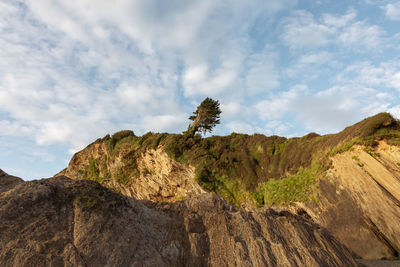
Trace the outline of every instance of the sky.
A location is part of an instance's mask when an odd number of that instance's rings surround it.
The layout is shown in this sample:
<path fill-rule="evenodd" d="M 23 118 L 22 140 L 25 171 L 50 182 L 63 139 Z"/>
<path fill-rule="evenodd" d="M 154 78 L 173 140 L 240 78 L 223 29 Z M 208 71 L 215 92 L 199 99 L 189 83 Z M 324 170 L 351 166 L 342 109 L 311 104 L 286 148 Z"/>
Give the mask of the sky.
<path fill-rule="evenodd" d="M 213 135 L 226 135 L 232 132 L 292 137 L 314 132 L 321 134 L 334 133 L 371 115 L 386 111 L 400 118 L 400 2 L 389 0 L 303 0 L 145 0 L 0 0 L 0 168 L 9 173 L 27 179 L 50 177 L 66 167 L 73 154 L 98 138 L 123 129 L 132 129 L 137 136 L 149 131 L 176 133 L 185 131 L 190 122 L 188 118 L 205 97 L 210 97 L 220 101 L 222 111 L 220 124 L 213 131 Z"/>

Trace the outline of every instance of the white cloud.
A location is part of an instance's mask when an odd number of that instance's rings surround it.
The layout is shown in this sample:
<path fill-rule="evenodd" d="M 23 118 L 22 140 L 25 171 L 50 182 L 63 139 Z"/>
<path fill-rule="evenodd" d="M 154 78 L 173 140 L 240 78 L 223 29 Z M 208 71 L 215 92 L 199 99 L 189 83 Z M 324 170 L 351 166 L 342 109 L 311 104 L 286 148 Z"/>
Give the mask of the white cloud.
<path fill-rule="evenodd" d="M 248 58 L 247 63 L 245 66 L 246 70 L 242 71 L 246 73 L 245 80 L 245 86 L 247 89 L 247 93 L 254 94 L 267 91 L 276 88 L 280 85 L 280 77 L 275 64 L 276 59 L 276 55 L 267 51 L 263 51 L 265 52 L 259 54 L 255 54 Z"/>
<path fill-rule="evenodd" d="M 230 89 L 235 81 L 238 74 L 238 66 L 227 63 L 219 68 L 209 72 L 207 65 L 198 65 L 188 68 L 184 74 L 183 79 L 184 92 L 186 97 L 204 96 L 207 95 L 212 97 L 220 95 Z"/>
<path fill-rule="evenodd" d="M 321 24 L 315 21 L 314 16 L 310 12 L 304 11 L 297 11 L 288 19 L 284 26 L 284 33 L 282 34 L 282 38 L 286 44 L 292 48 L 311 47 L 318 47 L 327 44 L 330 40 L 331 36 L 335 31 L 335 29 L 327 25 Z"/>
<path fill-rule="evenodd" d="M 148 131 L 152 131 L 159 132 L 165 131 L 169 132 L 174 131 L 178 128 L 183 130 L 181 131 L 184 131 L 186 126 L 190 124 L 186 121 L 187 117 L 186 114 L 174 114 L 172 115 L 162 115 L 145 117 L 146 125 Z"/>
<path fill-rule="evenodd" d="M 25 136 L 29 135 L 33 133 L 33 129 L 31 127 L 24 125 L 20 125 L 22 124 L 16 121 L 1 120 L 0 123 L 0 127 L 2 135 L 15 136 Z"/>
<path fill-rule="evenodd" d="M 305 94 L 308 90 L 307 86 L 303 85 L 297 85 L 287 91 L 280 93 L 269 98 L 264 100 L 260 101 L 253 106 L 257 111 L 258 116 L 263 120 L 275 120 L 279 119 L 286 113 L 291 110 L 291 105 L 300 95 Z"/>
<path fill-rule="evenodd" d="M 290 129 L 292 128 L 292 125 L 286 122 L 286 123 L 282 121 L 276 120 L 271 120 L 273 121 L 269 121 L 266 125 L 266 130 L 264 131 L 268 133 L 271 135 L 286 136 L 290 137 L 289 130 Z"/>
<path fill-rule="evenodd" d="M 324 51 L 320 51 L 320 52 L 304 54 L 305 55 L 300 56 L 296 63 L 287 68 L 285 72 L 288 76 L 292 78 L 297 76 L 301 74 L 306 74 L 304 76 L 306 81 L 312 80 L 317 78 L 320 72 L 326 72 L 328 67 L 331 65 L 337 64 L 336 63 L 331 52 Z M 320 68 L 323 64 L 326 68 Z"/>
<path fill-rule="evenodd" d="M 328 61 L 332 58 L 332 54 L 329 52 L 326 51 L 322 51 L 317 53 L 306 54 L 304 55 L 299 58 L 299 63 L 302 64 L 315 64 L 319 65 L 324 63 Z"/>
<path fill-rule="evenodd" d="M 187 115 L 196 107 L 189 102 L 198 103 L 205 95 L 220 99 L 227 127 L 232 130 L 234 126 L 244 131 L 269 133 L 274 131 L 288 134 L 291 126 L 280 121 L 285 114 L 294 113 L 302 120 L 311 119 L 308 128 L 327 129 L 323 118 L 339 114 L 350 117 L 357 106 L 363 115 L 362 105 L 376 111 L 383 109 L 392 95 L 388 92 L 379 92 L 378 86 L 400 90 L 400 70 L 396 64 L 353 64 L 342 72 L 325 91 L 319 94 L 306 83 L 315 79 L 336 60 L 336 54 L 328 49 L 299 54 L 296 60 L 289 56 L 288 60 L 294 64 L 283 71 L 282 55 L 272 40 L 273 34 L 268 31 L 275 13 L 296 5 L 296 1 L 225 1 L 198 0 L 187 2 L 175 0 L 167 4 L 160 0 L 140 1 L 91 1 L 32 0 L 28 1 L 4 1 L 0 3 L 0 111 L 4 116 L 0 121 L 3 135 L 30 137 L 40 145 L 63 144 L 75 151 L 97 137 L 129 126 L 139 134 L 148 131 L 183 131 L 188 124 Z M 357 46 L 361 49 L 375 49 L 379 47 L 385 34 L 383 29 L 366 21 L 358 21 L 356 10 L 351 10 L 343 15 L 315 14 L 305 11 L 292 12 L 290 17 L 276 23 L 282 26 L 281 40 L 292 49 L 314 49 L 331 45 L 338 45 L 352 49 Z M 379 100 L 375 106 L 370 103 L 365 94 L 353 94 L 346 90 L 359 83 L 358 93 L 363 90 L 375 95 Z M 262 24 L 267 35 L 265 39 L 253 40 L 249 38 L 256 25 Z M 282 72 L 292 79 L 307 71 L 307 79 L 292 83 L 283 80 Z M 279 87 L 289 87 L 297 83 L 305 83 L 284 92 L 279 92 Z M 259 120 L 267 126 L 260 128 L 255 120 Z"/>
<path fill-rule="evenodd" d="M 335 16 L 331 14 L 324 14 L 322 17 L 323 22 L 327 25 L 337 28 L 345 27 L 347 25 L 356 18 L 357 15 L 355 11 L 351 10 L 346 14 L 342 16 Z"/>
<path fill-rule="evenodd" d="M 368 25 L 364 22 L 359 21 L 352 24 L 345 28 L 344 29 L 339 36 L 339 41 L 345 45 L 345 46 L 354 47 L 358 50 L 357 46 L 362 44 L 369 49 L 373 49 L 380 48 L 382 41 L 384 33 L 380 27 L 376 25 Z"/>
<path fill-rule="evenodd" d="M 229 132 L 242 133 L 254 133 L 256 132 L 255 128 L 251 125 L 240 121 L 232 121 L 228 123 L 227 124 L 226 126 L 229 130 Z"/>
<path fill-rule="evenodd" d="M 393 73 L 389 76 L 391 77 L 390 80 L 389 84 L 394 88 L 398 90 L 399 92 L 400 90 L 400 70 L 398 71 Z"/>
<path fill-rule="evenodd" d="M 303 85 L 294 87 L 287 91 L 272 95 L 266 99 L 259 102 L 254 106 L 260 119 L 266 121 L 270 120 L 281 121 L 289 116 L 296 118 L 296 121 L 303 123 L 305 127 L 308 131 L 316 131 L 322 134 L 336 132 L 366 117 L 380 112 L 389 111 L 400 117 L 399 108 L 395 105 L 398 101 L 397 94 L 393 89 L 398 90 L 400 71 L 400 61 L 391 61 L 374 64 L 368 61 L 353 64 L 349 66 L 342 71 L 332 80 L 333 85 L 323 90 L 312 90 Z"/>
<path fill-rule="evenodd" d="M 357 14 L 354 10 L 348 11 L 344 16 L 337 16 L 330 14 L 323 14 L 320 18 L 316 18 L 308 11 L 301 10 L 294 12 L 292 16 L 285 21 L 283 28 L 282 40 L 292 49 L 309 48 L 316 48 L 329 45 L 330 44 L 343 45 L 355 50 L 370 49 L 380 48 L 383 42 L 385 32 L 379 25 L 370 25 L 365 21 L 355 21 Z"/>
<path fill-rule="evenodd" d="M 387 88 L 395 89 L 400 91 L 400 61 L 393 61 L 383 62 L 378 65 L 372 63 L 367 61 L 356 63 L 351 65 L 346 68 L 336 77 L 336 81 L 339 82 L 344 83 L 344 82 L 363 86 L 378 89 L 376 90 Z"/>
<path fill-rule="evenodd" d="M 387 17 L 392 20 L 400 20 L 400 2 L 396 2 L 394 3 L 390 3 L 383 7 L 385 11 Z"/>
<path fill-rule="evenodd" d="M 397 105 L 393 107 L 388 110 L 388 112 L 394 116 L 395 118 L 400 119 L 400 105 Z"/>
<path fill-rule="evenodd" d="M 246 96 L 265 88 L 274 88 L 279 85 L 279 77 L 272 62 L 262 62 L 269 59 L 272 51 L 257 51 L 256 56 L 245 39 L 254 21 L 261 16 L 270 16 L 297 3 L 293 0 L 274 2 L 257 0 L 249 2 L 236 1 L 222 2 L 197 0 L 190 2 L 174 1 L 167 4 L 162 1 L 134 1 L 122 0 L 117 3 L 103 0 L 94 2 L 89 0 L 75 1 L 64 1 L 37 0 L 33 1 L 8 1 L 0 4 L 0 111 L 8 116 L 0 121 L 4 134 L 30 137 L 40 145 L 65 144 L 75 151 L 97 137 L 124 127 L 134 127 L 139 134 L 149 130 L 158 131 L 178 131 L 185 127 L 189 106 L 180 105 L 182 98 L 197 99 L 206 96 L 217 96 L 233 103 L 239 97 Z M 245 77 L 240 77 L 247 63 L 250 67 Z"/>
<path fill-rule="evenodd" d="M 231 102 L 222 103 L 221 106 L 221 110 L 223 113 L 225 118 L 236 118 L 240 116 L 241 114 L 245 113 L 245 107 L 242 106 L 239 102 L 235 101 L 231 101 Z"/>
<path fill-rule="evenodd" d="M 207 78 L 208 74 L 208 68 L 207 64 L 199 64 L 201 65 L 194 66 L 187 68 L 184 74 L 183 79 L 183 83 L 188 85 L 185 86 L 185 87 L 194 85 L 199 83 L 203 81 Z"/>

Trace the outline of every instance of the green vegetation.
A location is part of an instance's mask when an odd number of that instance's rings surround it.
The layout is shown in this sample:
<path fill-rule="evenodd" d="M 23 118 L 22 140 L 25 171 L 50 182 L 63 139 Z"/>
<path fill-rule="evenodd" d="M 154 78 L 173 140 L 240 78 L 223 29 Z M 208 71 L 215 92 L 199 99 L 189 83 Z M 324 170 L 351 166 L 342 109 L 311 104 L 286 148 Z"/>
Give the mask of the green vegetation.
<path fill-rule="evenodd" d="M 115 146 L 117 142 L 127 137 L 131 136 L 135 136 L 133 132 L 134 131 L 128 130 L 124 130 L 117 132 L 112 135 L 111 138 L 108 139 L 108 146 L 110 150 L 114 149 Z"/>
<path fill-rule="evenodd" d="M 319 167 L 315 168 L 302 168 L 295 174 L 289 175 L 286 177 L 278 180 L 274 179 L 261 183 L 254 194 L 254 197 L 258 206 L 269 205 L 288 205 L 294 202 L 303 202 L 317 200 L 317 195 L 316 195 L 318 183 L 317 184 L 319 172 L 318 174 Z"/>
<path fill-rule="evenodd" d="M 216 125 L 220 123 L 219 119 L 221 114 L 220 105 L 219 101 L 211 99 L 207 97 L 197 108 L 193 115 L 188 118 L 194 122 L 190 125 L 184 135 L 193 136 L 198 132 L 203 133 L 211 132 Z"/>
<path fill-rule="evenodd" d="M 97 160 L 95 159 L 90 159 L 89 162 L 89 164 L 84 171 L 83 174 L 86 179 L 95 181 L 100 183 L 102 179 L 100 177 L 100 173 L 97 165 Z"/>
<path fill-rule="evenodd" d="M 94 144 L 105 144 L 107 152 L 99 155 L 97 159 L 91 159 L 88 166 L 81 172 L 83 177 L 100 182 L 114 177 L 121 184 L 128 185 L 140 174 L 137 164 L 137 160 L 145 151 L 162 147 L 170 157 L 182 163 L 194 166 L 196 171 L 196 179 L 203 188 L 216 192 L 232 203 L 238 205 L 248 200 L 253 201 L 258 205 L 287 205 L 293 202 L 315 200 L 318 189 L 318 180 L 324 177 L 324 173 L 330 165 L 328 157 L 350 150 L 355 145 L 364 145 L 367 152 L 374 156 L 373 148 L 379 140 L 386 140 L 391 144 L 400 144 L 400 124 L 387 113 L 382 113 L 364 120 L 336 134 L 322 136 L 312 133 L 300 138 L 287 138 L 275 136 L 268 137 L 258 134 L 250 135 L 233 133 L 228 136 L 215 136 L 203 138 L 198 134 L 191 135 L 185 134 L 147 133 L 140 137 L 135 136 L 132 131 L 123 131 L 97 140 Z M 117 158 L 120 164 L 115 164 Z M 113 169 L 108 168 L 112 165 Z"/>
<path fill-rule="evenodd" d="M 358 141 L 354 139 L 352 139 L 343 144 L 340 144 L 334 147 L 330 152 L 330 156 L 333 156 L 339 153 L 344 153 L 342 152 L 348 151 L 356 144 L 358 144 Z"/>
<path fill-rule="evenodd" d="M 245 201 L 250 198 L 250 194 L 244 188 L 242 184 L 238 181 L 231 180 L 224 176 L 219 176 L 218 174 L 214 174 L 208 173 L 206 169 L 203 169 L 196 177 L 198 183 L 208 190 L 215 192 L 225 198 L 229 202 L 233 204 L 238 206 Z"/>

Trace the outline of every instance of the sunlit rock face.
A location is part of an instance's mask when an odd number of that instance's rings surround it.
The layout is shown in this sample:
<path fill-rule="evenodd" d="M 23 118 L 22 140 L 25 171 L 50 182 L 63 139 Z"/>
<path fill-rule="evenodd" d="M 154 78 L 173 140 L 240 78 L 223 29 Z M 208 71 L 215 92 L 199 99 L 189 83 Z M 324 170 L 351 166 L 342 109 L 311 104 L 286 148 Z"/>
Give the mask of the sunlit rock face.
<path fill-rule="evenodd" d="M 74 180 L 64 177 L 53 178 L 19 183 L 0 192 L 0 262 L 2 266 L 357 266 L 348 250 L 323 228 L 300 216 L 287 212 L 278 213 L 272 210 L 261 212 L 250 212 L 235 208 L 213 193 L 208 193 L 182 201 L 172 202 L 142 202 L 136 199 L 119 194 L 93 181 L 81 180 Z M 0 176 L 0 187 L 4 189 L 4 176 Z"/>

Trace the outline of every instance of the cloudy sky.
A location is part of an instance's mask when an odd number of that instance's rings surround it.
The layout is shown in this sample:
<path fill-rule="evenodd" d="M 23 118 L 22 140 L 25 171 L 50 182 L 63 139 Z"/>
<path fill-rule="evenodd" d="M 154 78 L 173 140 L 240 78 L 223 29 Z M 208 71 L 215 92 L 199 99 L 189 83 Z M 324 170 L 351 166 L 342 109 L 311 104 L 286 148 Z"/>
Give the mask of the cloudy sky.
<path fill-rule="evenodd" d="M 389 111 L 396 116 L 400 116 L 400 2 L 389 0 L 356 0 L 352 1 L 332 0 L 189 0 L 112 0 L 0 0 L 0 167 L 7 172 L 28 179 L 52 176 L 65 167 L 73 154 L 97 138 L 122 129 L 132 129 L 138 136 L 146 132 L 183 132 L 189 123 L 188 117 L 206 96 L 220 100 L 223 113 L 221 123 L 215 129 L 214 134 L 225 135 L 233 131 L 245 133 L 261 133 L 266 135 L 301 136 L 308 132 L 333 133 L 370 115 L 383 111 Z"/>

